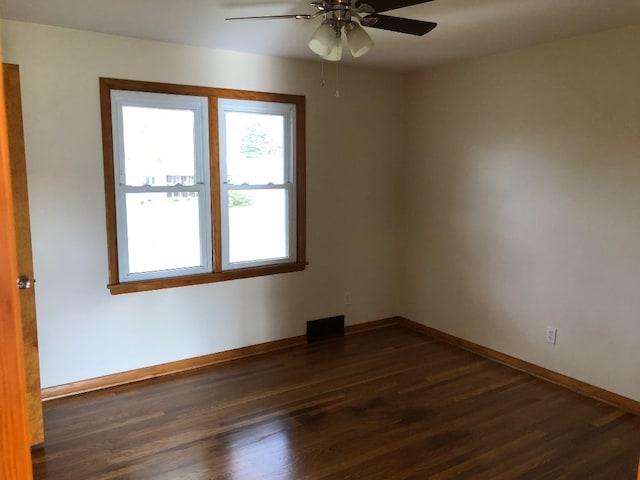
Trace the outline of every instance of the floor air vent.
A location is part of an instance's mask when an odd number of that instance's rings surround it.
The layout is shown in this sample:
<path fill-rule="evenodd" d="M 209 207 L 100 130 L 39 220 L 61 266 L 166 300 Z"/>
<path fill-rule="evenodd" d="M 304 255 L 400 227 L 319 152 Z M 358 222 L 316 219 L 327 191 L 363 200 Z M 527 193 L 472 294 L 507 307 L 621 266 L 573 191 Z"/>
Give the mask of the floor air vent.
<path fill-rule="evenodd" d="M 345 319 L 344 315 L 320 319 L 307 322 L 307 342 L 312 342 L 331 338 L 344 336 L 344 328 Z"/>

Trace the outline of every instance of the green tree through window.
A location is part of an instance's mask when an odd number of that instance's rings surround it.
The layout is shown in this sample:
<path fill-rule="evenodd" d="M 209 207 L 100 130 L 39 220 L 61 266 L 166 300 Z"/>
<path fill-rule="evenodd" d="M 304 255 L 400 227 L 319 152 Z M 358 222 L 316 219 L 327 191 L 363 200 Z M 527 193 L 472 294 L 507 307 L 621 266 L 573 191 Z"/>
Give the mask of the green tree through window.
<path fill-rule="evenodd" d="M 255 120 L 252 125 L 247 126 L 247 133 L 241 138 L 241 153 L 247 157 L 254 157 L 264 155 L 272 155 L 280 153 L 282 150 L 282 145 L 276 143 L 274 135 L 269 134 L 264 125 L 263 126 L 259 120 Z"/>

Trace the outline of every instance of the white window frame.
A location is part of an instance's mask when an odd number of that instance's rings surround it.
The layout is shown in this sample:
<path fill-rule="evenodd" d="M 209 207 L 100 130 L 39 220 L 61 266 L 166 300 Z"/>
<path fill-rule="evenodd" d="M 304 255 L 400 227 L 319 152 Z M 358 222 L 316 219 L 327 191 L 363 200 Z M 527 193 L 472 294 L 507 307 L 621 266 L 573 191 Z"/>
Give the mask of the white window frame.
<path fill-rule="evenodd" d="M 222 271 L 295 262 L 297 254 L 296 249 L 296 204 L 296 174 L 295 170 L 296 146 L 295 140 L 296 114 L 296 105 L 264 101 L 219 98 L 218 103 L 219 157 L 222 252 Z M 282 116 L 283 120 L 283 130 L 284 184 L 234 184 L 229 182 L 227 173 L 226 112 L 234 112 L 253 113 Z M 287 238 L 287 254 L 283 257 L 237 262 L 230 262 L 229 215 L 229 190 L 261 191 L 268 190 L 284 190 L 286 198 L 285 238 Z"/>
<path fill-rule="evenodd" d="M 115 192 L 119 282 L 140 281 L 206 273 L 212 272 L 211 199 L 209 156 L 208 100 L 206 97 L 121 90 L 111 90 L 111 103 L 113 138 Z M 199 212 L 200 264 L 196 266 L 164 270 L 133 273 L 129 271 L 129 264 L 126 193 L 164 193 L 197 191 Z M 194 115 L 194 161 L 195 185 L 154 186 L 150 185 L 136 186 L 126 184 L 125 165 L 123 107 L 140 107 L 184 110 L 191 110 Z"/>

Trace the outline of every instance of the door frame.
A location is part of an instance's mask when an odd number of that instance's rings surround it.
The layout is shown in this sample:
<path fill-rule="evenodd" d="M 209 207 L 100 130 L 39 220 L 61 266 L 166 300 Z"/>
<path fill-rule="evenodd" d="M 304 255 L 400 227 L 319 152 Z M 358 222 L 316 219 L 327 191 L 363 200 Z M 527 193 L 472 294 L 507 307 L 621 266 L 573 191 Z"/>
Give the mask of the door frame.
<path fill-rule="evenodd" d="M 33 446 L 44 442 L 44 432 L 42 400 L 36 314 L 36 295 L 32 251 L 26 158 L 25 152 L 20 74 L 19 65 L 3 63 L 5 105 L 13 202 L 14 224 L 16 239 L 16 256 L 19 275 L 26 277 L 31 283 L 30 287 L 19 291 L 25 364 L 27 404 L 31 445 Z"/>

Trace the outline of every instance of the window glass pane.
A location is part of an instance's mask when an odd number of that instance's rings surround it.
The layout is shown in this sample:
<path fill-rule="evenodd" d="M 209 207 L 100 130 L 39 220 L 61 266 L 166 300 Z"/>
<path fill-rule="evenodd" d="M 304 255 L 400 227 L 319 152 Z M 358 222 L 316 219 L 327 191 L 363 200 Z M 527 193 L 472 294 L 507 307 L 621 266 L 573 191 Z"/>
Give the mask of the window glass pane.
<path fill-rule="evenodd" d="M 129 273 L 137 273 L 201 266 L 200 223 L 197 192 L 164 192 L 162 193 L 130 193 L 126 195 Z"/>
<path fill-rule="evenodd" d="M 122 106 L 123 124 L 125 183 L 132 186 L 150 185 L 154 186 L 177 185 L 195 185 L 194 133 L 194 112 L 189 110 L 154 108 L 131 106 Z"/>
<path fill-rule="evenodd" d="M 276 189 L 272 190 L 229 190 L 229 259 L 230 263 L 271 259 L 285 258 L 288 254 L 287 224 L 286 220 L 287 192 L 283 189 Z"/>
<path fill-rule="evenodd" d="M 231 184 L 283 184 L 285 177 L 284 146 L 284 117 L 279 115 L 239 112 L 226 112 L 225 116 L 226 130 L 226 156 L 227 182 Z"/>

